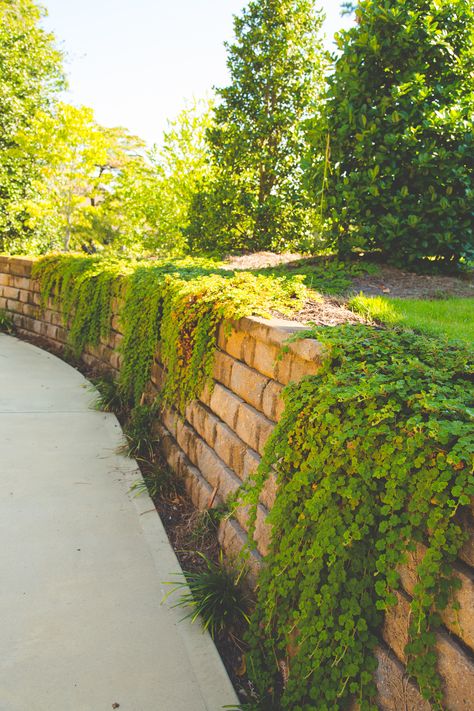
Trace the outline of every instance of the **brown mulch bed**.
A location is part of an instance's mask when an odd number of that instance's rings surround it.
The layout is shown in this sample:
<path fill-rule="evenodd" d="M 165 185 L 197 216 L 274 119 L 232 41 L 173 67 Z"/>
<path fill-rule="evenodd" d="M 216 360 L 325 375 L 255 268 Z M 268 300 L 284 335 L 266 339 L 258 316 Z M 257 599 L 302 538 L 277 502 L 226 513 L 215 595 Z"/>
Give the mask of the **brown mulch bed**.
<path fill-rule="evenodd" d="M 362 292 L 367 295 L 376 295 L 400 298 L 433 299 L 453 297 L 474 297 L 474 280 L 472 275 L 466 275 L 465 279 L 452 276 L 417 274 L 386 265 L 380 265 L 378 275 L 364 275 L 353 279 L 351 290 L 356 293 Z"/>
<path fill-rule="evenodd" d="M 309 323 L 321 326 L 334 326 L 347 323 L 354 324 L 365 323 L 365 319 L 347 308 L 343 299 L 334 297 L 325 297 L 320 300 L 308 300 L 300 311 L 294 313 L 289 317 L 275 311 L 271 314 L 278 318 L 284 318 L 303 323 Z"/>
<path fill-rule="evenodd" d="M 258 269 L 268 267 L 274 267 L 282 264 L 286 264 L 301 260 L 303 255 L 296 253 L 287 253 L 279 254 L 267 251 L 262 251 L 238 256 L 230 256 L 225 259 L 225 268 L 232 269 L 241 269 L 245 270 Z"/>

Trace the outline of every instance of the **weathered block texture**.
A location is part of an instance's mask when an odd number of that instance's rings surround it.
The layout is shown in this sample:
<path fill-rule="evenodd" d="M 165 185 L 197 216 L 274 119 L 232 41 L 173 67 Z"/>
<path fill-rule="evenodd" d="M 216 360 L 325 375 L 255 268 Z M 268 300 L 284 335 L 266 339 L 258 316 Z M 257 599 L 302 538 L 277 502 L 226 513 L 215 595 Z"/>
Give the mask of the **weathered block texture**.
<path fill-rule="evenodd" d="M 322 345 L 312 339 L 298 340 L 286 345 L 288 337 L 306 327 L 289 321 L 260 319 L 251 317 L 220 326 L 218 333 L 218 349 L 215 356 L 212 387 L 207 388 L 198 401 L 189 404 L 183 418 L 172 408 L 163 412 L 155 427 L 165 459 L 184 485 L 195 506 L 204 509 L 224 501 L 257 469 L 267 442 L 284 409 L 282 391 L 286 384 L 318 372 L 324 355 Z M 444 683 L 445 707 L 449 711 L 474 711 L 474 510 L 465 509 L 458 517 L 469 535 L 455 570 L 463 586 L 455 595 L 462 608 L 457 612 L 450 606 L 442 613 L 443 625 L 437 637 L 439 668 Z M 378 705 L 384 711 L 429 711 L 430 706 L 421 696 L 415 684 L 406 677 L 404 648 L 407 640 L 410 598 L 417 583 L 416 569 L 425 552 L 421 545 L 400 570 L 402 590 L 398 595 L 398 604 L 388 612 L 381 634 L 383 640 L 376 652 L 379 664 L 377 673 Z M 32 259 L 0 256 L 0 307 L 12 315 L 18 335 L 36 340 L 58 354 L 64 353 L 68 343 L 68 329 L 51 298 L 45 309 L 40 306 L 39 286 L 31 277 Z M 124 335 L 120 319 L 121 299 L 113 298 L 110 334 L 97 347 L 87 347 L 81 359 L 89 367 L 118 375 L 121 365 L 120 344 Z M 271 475 L 261 495 L 256 524 L 257 550 L 249 555 L 249 579 L 254 582 L 271 541 L 271 531 L 266 519 L 277 494 L 277 478 Z M 220 544 L 228 557 L 236 557 L 247 543 L 248 511 L 241 509 L 234 519 L 223 520 L 219 529 Z M 161 390 L 166 375 L 158 346 L 146 395 L 152 398 Z"/>

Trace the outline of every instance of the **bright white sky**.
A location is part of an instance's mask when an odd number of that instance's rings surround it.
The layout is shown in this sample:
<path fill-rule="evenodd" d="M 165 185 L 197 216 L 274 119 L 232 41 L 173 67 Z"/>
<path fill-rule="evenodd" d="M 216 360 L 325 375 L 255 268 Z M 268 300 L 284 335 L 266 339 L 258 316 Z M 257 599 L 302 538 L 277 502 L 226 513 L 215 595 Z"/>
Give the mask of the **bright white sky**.
<path fill-rule="evenodd" d="M 211 91 L 213 86 L 225 86 L 228 80 L 224 42 L 233 36 L 233 17 L 248 3 L 244 0 L 41 0 L 50 15 L 45 21 L 46 27 L 54 32 L 62 49 L 66 54 L 66 67 L 70 88 L 67 101 L 92 107 L 99 122 L 107 126 L 122 125 L 151 143 L 159 143 L 168 118 L 172 118 L 180 111 L 186 100 L 203 97 Z M 351 23 L 349 18 L 340 16 L 339 0 L 322 0 L 321 4 L 327 14 L 326 27 L 329 48 L 335 31 Z"/>

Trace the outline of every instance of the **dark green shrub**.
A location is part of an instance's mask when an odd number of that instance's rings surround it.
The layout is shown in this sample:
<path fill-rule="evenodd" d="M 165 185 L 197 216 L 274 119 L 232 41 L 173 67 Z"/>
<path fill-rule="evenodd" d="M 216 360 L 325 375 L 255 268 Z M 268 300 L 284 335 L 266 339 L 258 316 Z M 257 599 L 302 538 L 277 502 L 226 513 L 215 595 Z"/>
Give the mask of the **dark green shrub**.
<path fill-rule="evenodd" d="M 323 191 L 318 193 L 318 204 L 323 201 L 331 240 L 346 251 L 355 246 L 380 249 L 390 260 L 406 264 L 429 256 L 449 263 L 474 256 L 474 193 L 472 175 L 474 160 L 473 115 L 473 54 L 474 6 L 470 0 L 361 0 L 356 9 L 357 26 L 339 35 L 338 44 L 341 52 L 329 82 L 325 130 L 315 127 L 315 140 L 319 157 L 324 153 L 327 131 L 330 136 L 331 165 Z M 324 161 L 321 157 L 316 183 L 320 191 Z"/>

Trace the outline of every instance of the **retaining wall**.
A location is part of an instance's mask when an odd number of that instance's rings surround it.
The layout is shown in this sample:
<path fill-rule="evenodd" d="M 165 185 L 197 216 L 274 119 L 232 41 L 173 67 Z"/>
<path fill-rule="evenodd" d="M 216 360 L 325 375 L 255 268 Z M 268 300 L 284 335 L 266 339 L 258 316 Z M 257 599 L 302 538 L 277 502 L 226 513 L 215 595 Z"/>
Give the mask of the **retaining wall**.
<path fill-rule="evenodd" d="M 182 479 L 196 507 L 203 509 L 224 499 L 238 487 L 258 466 L 265 444 L 283 409 L 281 391 L 286 384 L 318 371 L 323 355 L 320 344 L 313 339 L 300 340 L 290 345 L 287 352 L 281 353 L 282 345 L 288 336 L 305 327 L 294 322 L 253 318 L 244 318 L 232 324 L 232 331 L 222 325 L 218 335 L 218 347 L 214 364 L 214 385 L 187 407 L 184 420 L 172 409 L 168 409 L 156 424 L 163 452 L 170 466 Z M 474 505 L 463 513 L 463 524 L 470 534 L 455 569 L 463 585 L 457 595 L 461 608 L 459 612 L 448 609 L 443 615 L 444 626 L 438 634 L 439 669 L 444 681 L 446 708 L 453 711 L 474 711 Z M 385 711 L 424 711 L 431 708 L 421 697 L 415 685 L 406 676 L 404 650 L 408 634 L 410 594 L 416 583 L 416 565 L 423 553 L 421 546 L 401 572 L 403 591 L 398 594 L 399 602 L 386 617 L 377 654 L 379 662 L 377 677 L 380 708 Z M 32 259 L 0 256 L 0 307 L 12 315 L 18 336 L 39 339 L 53 351 L 62 354 L 67 344 L 67 329 L 51 299 L 45 309 L 40 308 L 39 286 L 31 277 Z M 86 365 L 118 375 L 121 363 L 118 348 L 122 339 L 119 314 L 121 303 L 114 300 L 111 335 L 95 348 L 88 347 L 81 357 Z M 276 495 L 276 481 L 269 480 L 259 503 L 256 534 L 258 550 L 251 557 L 251 566 L 255 575 L 269 546 L 270 531 L 265 519 Z M 245 511 L 240 511 L 237 519 L 222 522 L 219 532 L 220 543 L 228 556 L 236 555 L 245 543 L 247 524 Z M 159 392 L 164 375 L 158 347 L 147 392 L 150 398 Z"/>

